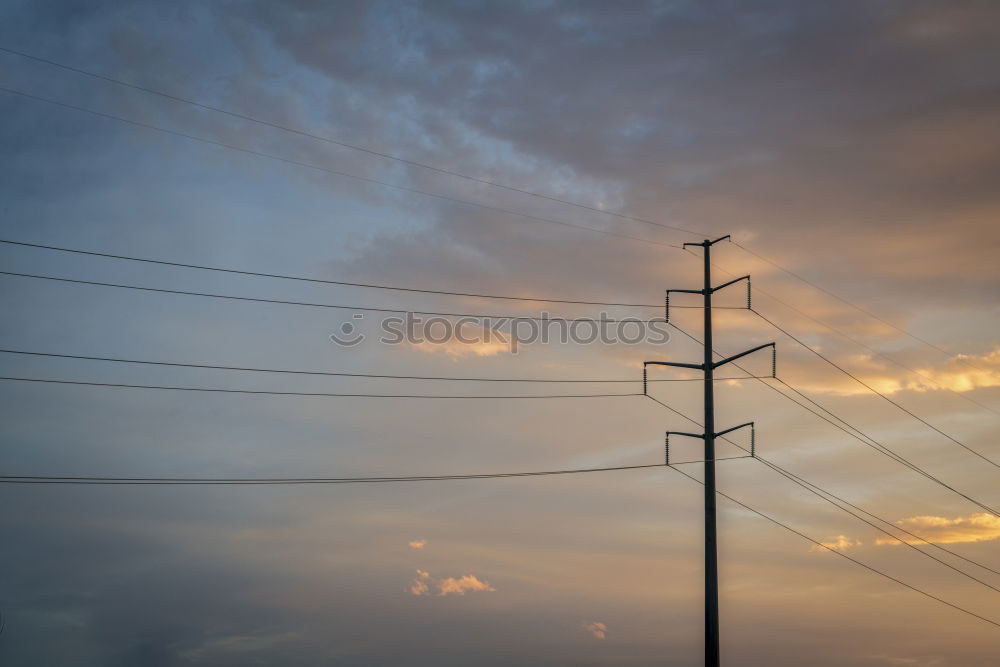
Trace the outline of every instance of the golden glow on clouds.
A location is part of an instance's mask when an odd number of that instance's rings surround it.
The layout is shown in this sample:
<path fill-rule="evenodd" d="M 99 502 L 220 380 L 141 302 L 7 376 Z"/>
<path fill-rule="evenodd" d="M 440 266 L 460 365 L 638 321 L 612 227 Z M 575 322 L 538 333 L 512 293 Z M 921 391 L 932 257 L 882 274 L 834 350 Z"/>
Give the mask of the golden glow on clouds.
<path fill-rule="evenodd" d="M 934 368 L 917 368 L 919 375 L 899 369 L 900 375 L 891 375 L 886 368 L 860 375 L 864 381 L 881 393 L 889 395 L 905 391 L 927 392 L 947 389 L 956 392 L 969 392 L 977 389 L 1000 386 L 1000 346 L 986 355 L 958 355 L 950 359 L 942 366 Z M 840 384 L 827 384 L 810 388 L 816 391 L 841 395 L 861 395 L 869 393 L 865 388 L 844 377 Z M 882 363 L 869 354 L 858 358 L 859 365 L 876 366 Z"/>
<path fill-rule="evenodd" d="M 430 580 L 430 576 L 429 572 L 417 569 L 417 577 L 412 580 L 409 590 L 411 594 L 416 596 L 429 595 L 429 586 L 427 582 Z"/>
<path fill-rule="evenodd" d="M 437 582 L 439 591 L 437 596 L 445 596 L 450 594 L 463 595 L 467 592 L 493 592 L 497 591 L 489 583 L 479 580 L 475 575 L 464 575 L 458 578 L 449 577 Z"/>
<path fill-rule="evenodd" d="M 594 637 L 599 640 L 605 640 L 606 638 L 607 627 L 605 623 L 598 621 L 586 622 L 585 620 L 581 626 Z"/>
<path fill-rule="evenodd" d="M 440 597 L 451 595 L 464 595 L 468 592 L 495 592 L 496 589 L 486 582 L 473 575 L 463 575 L 459 577 L 449 577 L 442 579 L 434 579 L 428 571 L 417 569 L 417 576 L 411 582 L 408 592 L 416 596 L 430 596 L 432 588 L 436 588 L 435 596 Z"/>
<path fill-rule="evenodd" d="M 925 538 L 929 541 L 942 544 L 990 541 L 1000 538 L 1000 518 L 986 513 L 980 513 L 952 519 L 934 516 L 916 516 L 900 520 L 895 523 L 901 527 Z M 888 538 L 879 538 L 875 543 L 880 545 L 901 543 L 896 540 Z M 911 544 L 920 544 L 920 540 L 905 535 L 900 538 Z"/>
<path fill-rule="evenodd" d="M 408 544 L 411 549 L 419 550 L 424 548 L 427 544 L 427 540 L 421 539 L 419 540 L 414 540 L 409 542 Z"/>
<path fill-rule="evenodd" d="M 453 338 L 437 344 L 426 341 L 408 344 L 412 349 L 429 354 L 443 354 L 454 359 L 469 357 L 492 357 L 508 350 L 508 344 L 498 341 L 463 343 Z"/>
<path fill-rule="evenodd" d="M 810 547 L 810 551 L 817 552 L 824 552 L 830 549 L 838 551 L 845 551 L 850 548 L 863 545 L 860 540 L 853 540 L 843 535 L 837 535 L 834 540 L 821 542 L 822 546 L 814 545 Z"/>

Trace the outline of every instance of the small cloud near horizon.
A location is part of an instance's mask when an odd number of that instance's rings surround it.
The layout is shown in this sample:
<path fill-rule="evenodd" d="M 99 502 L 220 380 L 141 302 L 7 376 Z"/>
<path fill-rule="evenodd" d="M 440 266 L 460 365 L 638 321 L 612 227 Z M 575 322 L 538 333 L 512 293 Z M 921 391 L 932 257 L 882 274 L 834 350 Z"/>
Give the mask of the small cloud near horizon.
<path fill-rule="evenodd" d="M 458 577 L 448 577 L 441 579 L 434 579 L 428 571 L 418 569 L 416 578 L 412 580 L 408 589 L 409 593 L 416 596 L 430 596 L 432 587 L 438 590 L 433 596 L 442 597 L 450 595 L 464 595 L 468 592 L 497 592 L 493 586 L 473 575 L 462 575 Z"/>
<path fill-rule="evenodd" d="M 607 627 L 605 623 L 598 621 L 589 621 L 591 622 L 584 621 L 581 626 L 595 638 L 599 640 L 606 640 Z"/>
<path fill-rule="evenodd" d="M 411 549 L 420 550 L 424 548 L 427 544 L 427 540 L 423 539 L 415 540 L 409 542 L 408 544 Z"/>
<path fill-rule="evenodd" d="M 814 545 L 810 547 L 810 551 L 815 552 L 824 552 L 829 549 L 837 551 L 845 551 L 848 549 L 862 545 L 861 540 L 853 540 L 843 535 L 837 535 L 833 540 L 822 542 L 818 545 Z"/>

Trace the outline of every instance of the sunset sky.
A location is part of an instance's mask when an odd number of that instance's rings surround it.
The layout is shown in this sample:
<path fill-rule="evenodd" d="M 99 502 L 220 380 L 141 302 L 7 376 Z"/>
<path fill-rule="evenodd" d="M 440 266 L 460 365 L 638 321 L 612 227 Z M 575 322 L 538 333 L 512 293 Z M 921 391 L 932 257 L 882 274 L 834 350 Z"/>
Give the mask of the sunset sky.
<path fill-rule="evenodd" d="M 828 547 L 794 534 L 725 498 L 719 498 L 722 664 L 769 667 L 996 667 L 999 652 L 1000 569 L 1000 337 L 1000 3 L 977 1 L 554 2 L 39 2 L 0 0 L 0 240 L 253 272 L 451 292 L 635 305 L 613 306 L 494 299 L 340 286 L 159 265 L 0 243 L 0 271 L 180 291 L 407 311 L 586 318 L 661 318 L 664 289 L 701 287 L 700 254 L 677 246 L 731 234 L 713 249 L 717 282 L 752 273 L 754 315 L 740 285 L 718 295 L 714 346 L 725 356 L 775 340 L 779 379 L 717 382 L 717 428 L 754 420 L 760 457 L 933 544 L 889 538 L 751 458 L 718 463 L 718 490 Z M 702 487 L 673 469 L 659 467 L 558 476 L 352 485 L 200 486 L 0 485 L 0 665 L 109 666 L 253 665 L 630 667 L 699 665 L 702 659 Z M 461 395 L 626 394 L 620 397 L 455 399 L 330 397 L 192 392 L 0 380 L 0 482 L 3 476 L 270 478 L 449 475 L 662 464 L 664 431 L 698 428 L 640 393 L 643 360 L 700 361 L 701 348 L 672 328 L 667 343 L 473 343 L 380 344 L 380 312 L 208 298 L 0 275 L 0 377 L 307 393 Z M 11 353 L 28 352 L 223 366 L 408 376 L 634 381 L 563 384 L 329 377 L 113 363 Z M 701 385 L 696 382 L 650 383 L 651 396 L 701 421 Z M 700 339 L 700 310 L 677 308 L 670 320 Z M 700 459 L 697 441 L 670 440 L 674 460 Z M 766 351 L 739 362 L 752 375 L 771 374 Z M 331 342 L 347 323 L 366 338 L 352 347 Z M 866 438 L 890 449 L 941 483 L 888 458 Z M 656 368 L 652 379 L 696 378 L 693 372 Z M 700 479 L 700 463 L 677 468 Z M 720 442 L 720 458 L 742 453 Z"/>

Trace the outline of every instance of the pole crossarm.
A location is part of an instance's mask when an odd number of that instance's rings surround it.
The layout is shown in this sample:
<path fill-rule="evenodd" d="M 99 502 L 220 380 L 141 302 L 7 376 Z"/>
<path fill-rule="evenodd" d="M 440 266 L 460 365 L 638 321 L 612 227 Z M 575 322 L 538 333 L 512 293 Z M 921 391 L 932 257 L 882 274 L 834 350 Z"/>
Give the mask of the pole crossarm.
<path fill-rule="evenodd" d="M 723 289 L 738 282 L 745 280 L 750 281 L 750 275 L 746 275 L 734 279 L 720 285 L 710 288 L 713 293 Z"/>
<path fill-rule="evenodd" d="M 705 435 L 703 434 L 698 434 L 685 432 L 673 431 L 668 431 L 665 433 L 667 436 L 672 435 L 676 435 L 689 437 L 699 439 L 704 439 Z"/>
<path fill-rule="evenodd" d="M 716 438 L 718 438 L 731 432 L 744 428 L 748 426 L 752 428 L 754 427 L 754 422 L 752 421 L 750 422 L 744 423 L 737 426 L 734 426 L 714 434 Z"/>
<path fill-rule="evenodd" d="M 686 368 L 700 370 L 704 370 L 705 368 L 703 364 L 695 364 L 679 362 L 651 361 L 644 361 L 644 367 L 650 365 L 655 365 Z"/>
<path fill-rule="evenodd" d="M 682 244 L 682 248 L 683 247 L 691 245 L 692 246 L 709 247 L 724 240 L 731 240 L 731 235 L 726 235 L 711 241 L 707 239 L 702 242 L 686 242 Z"/>
<path fill-rule="evenodd" d="M 755 352 L 768 347 L 776 348 L 776 344 L 773 342 L 763 344 L 719 361 L 712 364 L 713 369 L 720 367 Z"/>

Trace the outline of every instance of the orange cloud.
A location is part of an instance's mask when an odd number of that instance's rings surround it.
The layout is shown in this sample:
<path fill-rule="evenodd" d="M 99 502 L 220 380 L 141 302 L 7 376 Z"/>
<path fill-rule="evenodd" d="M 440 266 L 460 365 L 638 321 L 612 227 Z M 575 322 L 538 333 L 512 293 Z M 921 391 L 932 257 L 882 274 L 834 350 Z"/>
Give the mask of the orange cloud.
<path fill-rule="evenodd" d="M 420 596 L 431 596 L 431 587 L 437 588 L 435 596 L 440 597 L 451 595 L 464 595 L 468 592 L 493 592 L 497 590 L 487 582 L 481 580 L 473 575 L 463 575 L 457 578 L 449 577 L 442 579 L 433 579 L 429 572 L 417 569 L 417 578 L 412 579 L 408 592 L 413 595 Z"/>
<path fill-rule="evenodd" d="M 817 552 L 823 552 L 829 549 L 840 551 L 845 551 L 850 548 L 863 545 L 860 540 L 853 540 L 843 535 L 839 535 L 832 541 L 821 542 L 822 546 L 818 545 L 814 545 L 810 547 L 810 551 Z"/>
<path fill-rule="evenodd" d="M 416 596 L 429 595 L 429 587 L 428 582 L 430 578 L 429 572 L 417 569 L 418 576 L 412 580 L 409 590 L 411 594 Z"/>
<path fill-rule="evenodd" d="M 421 352 L 432 354 L 440 353 L 455 359 L 466 357 L 486 357 L 495 356 L 504 352 L 508 351 L 508 345 L 498 341 L 467 343 L 463 343 L 455 339 L 450 339 L 441 343 L 433 343 L 425 341 L 418 343 L 410 343 L 410 347 Z"/>
<path fill-rule="evenodd" d="M 929 541 L 942 544 L 990 541 L 1000 538 L 1000 518 L 986 513 L 981 513 L 952 519 L 934 516 L 916 516 L 894 522 L 900 527 L 920 535 Z M 875 543 L 880 545 L 901 543 L 896 540 L 888 538 L 879 538 Z M 900 538 L 910 544 L 920 544 L 920 540 L 904 535 Z"/>
<path fill-rule="evenodd" d="M 420 539 L 422 540 L 414 540 L 409 542 L 408 544 L 411 549 L 419 550 L 424 548 L 427 544 L 427 540 Z"/>
<path fill-rule="evenodd" d="M 449 577 L 438 582 L 438 596 L 445 596 L 450 594 L 463 595 L 467 592 L 471 591 L 476 592 L 494 592 L 497 590 L 486 582 L 480 580 L 473 575 L 464 575 L 458 578 Z"/>
<path fill-rule="evenodd" d="M 586 622 L 585 620 L 581 626 L 595 638 L 601 640 L 605 640 L 606 638 L 607 627 L 605 623 L 598 621 Z"/>
<path fill-rule="evenodd" d="M 940 366 L 931 368 L 915 368 L 916 373 L 910 373 L 898 368 L 899 373 L 887 373 L 890 367 L 872 355 L 861 355 L 855 358 L 858 364 L 879 368 L 879 371 L 861 374 L 865 382 L 883 394 L 893 394 L 903 391 L 926 392 L 940 390 L 949 390 L 957 392 L 966 392 L 978 389 L 1000 386 L 1000 347 L 985 355 L 956 355 Z M 840 395 L 855 395 L 868 393 L 867 389 L 845 379 L 836 384 L 827 384 L 809 388 L 815 391 Z"/>

